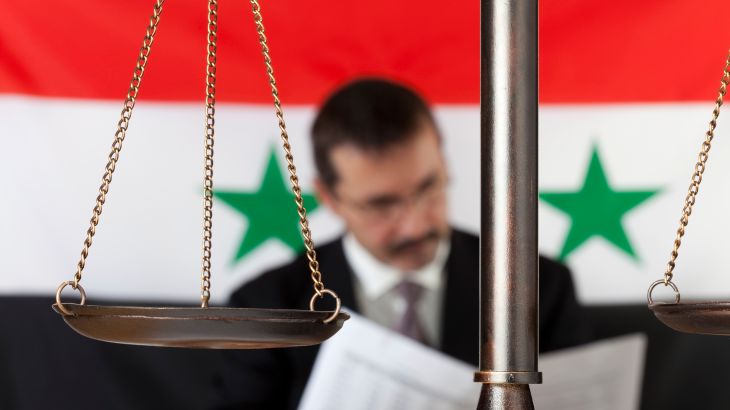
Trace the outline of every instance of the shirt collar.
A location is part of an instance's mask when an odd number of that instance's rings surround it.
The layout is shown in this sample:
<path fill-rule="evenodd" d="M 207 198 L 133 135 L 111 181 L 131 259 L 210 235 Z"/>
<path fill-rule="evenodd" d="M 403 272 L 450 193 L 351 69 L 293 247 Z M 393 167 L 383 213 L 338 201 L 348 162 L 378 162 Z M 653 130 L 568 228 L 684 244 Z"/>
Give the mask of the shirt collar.
<path fill-rule="evenodd" d="M 382 262 L 369 253 L 350 232 L 343 237 L 343 247 L 345 255 L 353 270 L 366 297 L 371 300 L 381 297 L 405 278 L 400 270 Z M 434 259 L 422 268 L 411 272 L 408 277 L 411 281 L 419 284 L 428 290 L 437 290 L 442 287 L 444 269 L 449 251 L 450 243 L 446 238 L 439 242 Z"/>

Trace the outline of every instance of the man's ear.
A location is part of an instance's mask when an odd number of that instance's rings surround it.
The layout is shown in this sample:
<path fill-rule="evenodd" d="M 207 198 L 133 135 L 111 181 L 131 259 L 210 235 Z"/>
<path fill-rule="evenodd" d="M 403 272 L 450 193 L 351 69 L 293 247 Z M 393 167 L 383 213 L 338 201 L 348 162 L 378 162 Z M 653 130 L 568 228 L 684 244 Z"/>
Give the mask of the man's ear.
<path fill-rule="evenodd" d="M 339 214 L 339 204 L 333 192 L 319 177 L 314 180 L 314 184 L 318 200 L 327 206 L 331 210 L 336 214 Z"/>

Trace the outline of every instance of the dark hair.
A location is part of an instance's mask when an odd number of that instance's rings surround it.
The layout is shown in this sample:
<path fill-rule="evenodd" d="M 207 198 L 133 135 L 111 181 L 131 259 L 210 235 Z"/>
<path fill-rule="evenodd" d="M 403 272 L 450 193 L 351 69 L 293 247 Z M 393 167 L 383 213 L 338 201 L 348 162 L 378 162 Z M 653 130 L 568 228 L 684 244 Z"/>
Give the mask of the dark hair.
<path fill-rule="evenodd" d="M 332 149 L 343 144 L 351 144 L 360 149 L 381 151 L 393 145 L 407 141 L 426 124 L 435 127 L 435 122 L 426 102 L 413 91 L 402 85 L 386 80 L 374 78 L 355 80 L 343 86 L 333 93 L 324 103 L 316 117 L 312 129 L 312 140 L 315 163 L 321 179 L 326 186 L 332 187 L 338 179 L 329 155 Z"/>

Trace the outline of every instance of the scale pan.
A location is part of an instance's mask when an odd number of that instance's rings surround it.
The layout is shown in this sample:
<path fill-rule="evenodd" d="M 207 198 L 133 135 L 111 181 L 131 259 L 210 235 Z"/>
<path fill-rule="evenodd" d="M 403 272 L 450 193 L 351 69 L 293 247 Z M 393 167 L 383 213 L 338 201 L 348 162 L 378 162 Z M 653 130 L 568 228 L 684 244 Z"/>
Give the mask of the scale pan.
<path fill-rule="evenodd" d="M 335 319 L 328 323 L 322 322 L 334 312 L 321 311 L 237 308 L 157 307 L 105 306 L 64 303 L 63 307 L 74 315 L 64 315 L 56 303 L 52 307 L 57 313 L 61 314 L 68 325 L 80 334 L 90 338 L 107 342 L 126 344 L 171 347 L 229 349 L 251 349 L 291 347 L 319 344 L 336 333 L 350 316 L 340 312 Z"/>
<path fill-rule="evenodd" d="M 730 336 L 730 302 L 724 301 L 712 301 L 710 302 L 684 303 L 660 303 L 650 304 L 649 307 L 658 319 L 670 328 L 681 332 L 698 334 L 719 335 Z"/>

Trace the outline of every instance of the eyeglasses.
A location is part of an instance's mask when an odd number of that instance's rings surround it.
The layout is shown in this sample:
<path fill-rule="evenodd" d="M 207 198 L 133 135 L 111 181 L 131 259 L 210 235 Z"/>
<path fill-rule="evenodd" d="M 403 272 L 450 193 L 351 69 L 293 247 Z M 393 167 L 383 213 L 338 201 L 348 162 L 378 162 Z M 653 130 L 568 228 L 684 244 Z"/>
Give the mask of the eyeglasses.
<path fill-rule="evenodd" d="M 395 221 L 404 215 L 407 210 L 421 206 L 432 206 L 437 205 L 443 202 L 445 198 L 446 188 L 448 180 L 444 175 L 435 175 L 422 182 L 420 186 L 412 193 L 406 196 L 385 195 L 372 198 L 361 202 L 348 200 L 341 197 L 338 200 L 361 213 L 363 217 L 375 223 L 390 223 Z"/>

